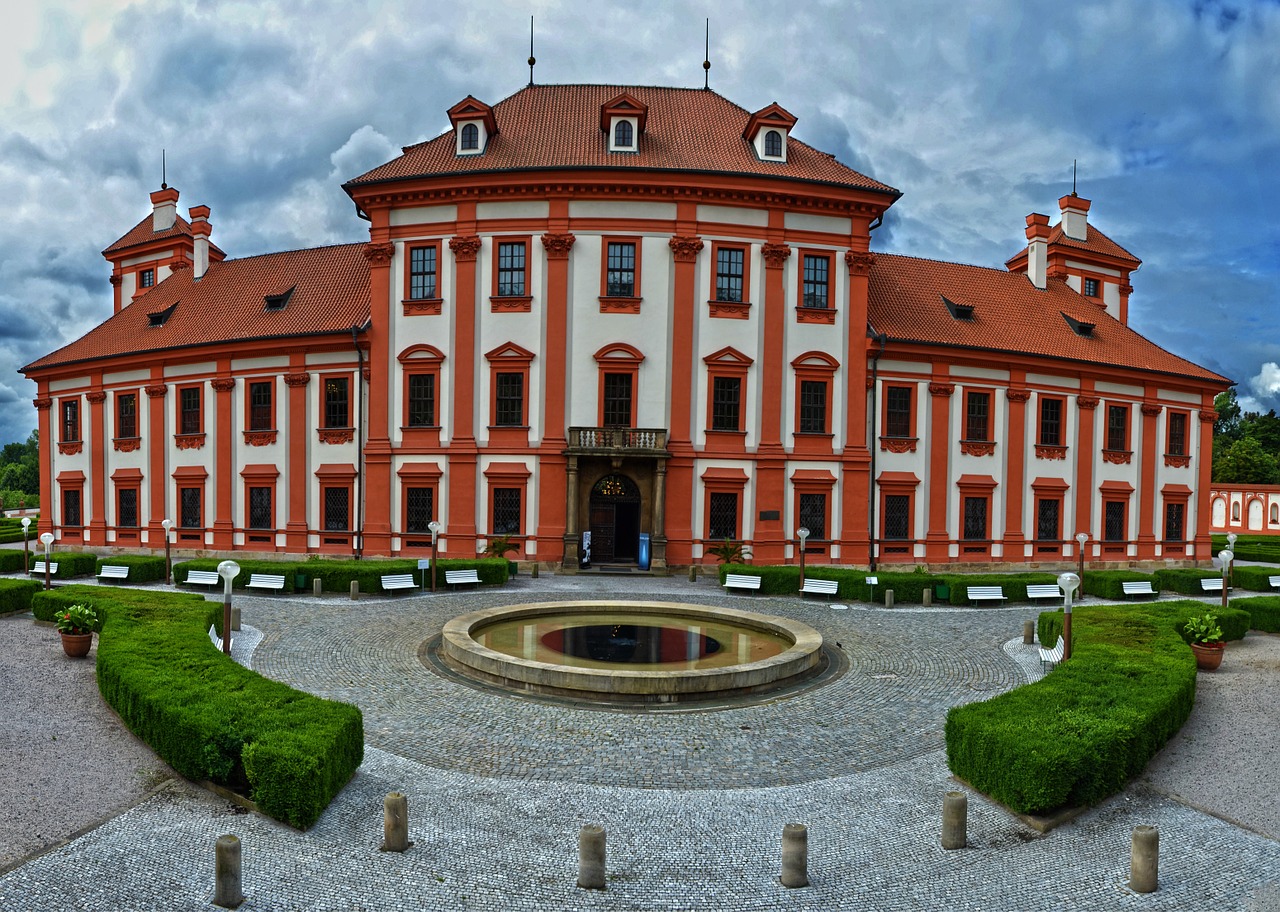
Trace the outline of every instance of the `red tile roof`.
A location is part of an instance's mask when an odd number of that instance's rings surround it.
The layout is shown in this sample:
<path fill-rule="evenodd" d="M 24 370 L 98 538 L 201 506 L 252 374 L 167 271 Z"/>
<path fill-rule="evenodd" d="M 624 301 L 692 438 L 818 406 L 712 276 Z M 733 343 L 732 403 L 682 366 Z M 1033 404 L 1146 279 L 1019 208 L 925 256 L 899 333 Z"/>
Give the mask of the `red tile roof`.
<path fill-rule="evenodd" d="M 1231 381 L 1171 353 L 1132 330 L 1069 288 L 1063 279 L 1050 279 L 1045 290 L 1036 289 L 1023 273 L 895 255 L 877 254 L 870 274 L 869 320 L 875 332 L 885 332 L 891 339 L 957 347 L 997 353 L 1022 354 L 1163 373 L 1227 385 Z M 974 308 L 971 320 L 953 318 L 942 298 Z M 1062 316 L 1095 325 L 1090 338 L 1078 335 Z"/>
<path fill-rule="evenodd" d="M 188 237 L 193 236 L 189 222 L 180 215 L 176 216 L 175 224 L 168 229 L 158 232 L 153 230 L 153 214 L 149 214 L 128 232 L 103 250 L 104 256 L 152 241 L 181 236 Z M 210 244 L 211 252 L 223 253 L 216 245 Z"/>
<path fill-rule="evenodd" d="M 1050 247 L 1057 246 L 1068 247 L 1125 261 L 1132 263 L 1135 269 L 1142 261 L 1091 224 L 1086 226 L 1086 239 L 1082 241 L 1066 235 L 1061 223 L 1052 227 L 1048 240 Z M 1026 247 L 1005 262 L 1007 266 L 1026 257 Z"/>
<path fill-rule="evenodd" d="M 193 281 L 191 268 L 172 274 L 139 299 L 79 339 L 21 369 L 27 371 L 113 356 L 262 339 L 285 339 L 349 331 L 353 325 L 364 325 L 369 319 L 369 266 L 361 243 L 283 252 L 213 263 L 199 282 Z M 284 309 L 267 311 L 265 296 L 296 286 Z M 151 326 L 150 316 L 176 304 L 174 311 L 162 326 Z"/>
<path fill-rule="evenodd" d="M 712 90 L 606 85 L 538 85 L 526 87 L 493 106 L 498 131 L 482 154 L 457 156 L 453 131 L 406 149 L 401 156 L 348 182 L 347 188 L 376 182 L 437 175 L 556 168 L 596 168 L 749 174 L 854 187 L 899 196 L 899 191 L 839 163 L 833 156 L 789 137 L 786 163 L 761 161 L 742 133 L 752 114 Z M 600 129 L 600 107 L 625 91 L 648 106 L 647 122 L 634 153 L 609 153 L 607 137 Z"/>

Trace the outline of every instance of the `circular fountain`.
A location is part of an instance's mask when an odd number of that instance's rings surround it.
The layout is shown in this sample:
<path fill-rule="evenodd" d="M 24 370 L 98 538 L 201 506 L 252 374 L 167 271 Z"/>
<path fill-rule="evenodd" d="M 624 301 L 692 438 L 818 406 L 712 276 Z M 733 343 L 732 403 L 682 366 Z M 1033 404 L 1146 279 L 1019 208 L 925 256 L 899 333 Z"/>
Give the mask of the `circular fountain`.
<path fill-rule="evenodd" d="M 609 702 L 663 703 L 751 694 L 796 683 L 823 670 L 822 635 L 803 623 L 755 613 L 700 605 L 659 602 L 584 601 L 536 603 L 485 609 L 457 617 L 444 626 L 439 655 L 448 666 L 473 678 L 512 689 Z"/>

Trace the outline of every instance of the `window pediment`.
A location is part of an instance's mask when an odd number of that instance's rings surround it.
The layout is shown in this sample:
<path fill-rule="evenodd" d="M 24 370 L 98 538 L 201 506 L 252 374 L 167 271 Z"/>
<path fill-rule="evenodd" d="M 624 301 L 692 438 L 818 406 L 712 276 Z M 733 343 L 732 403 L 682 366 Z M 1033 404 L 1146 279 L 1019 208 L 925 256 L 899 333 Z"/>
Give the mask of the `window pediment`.
<path fill-rule="evenodd" d="M 402 363 L 415 362 L 419 363 L 426 362 L 442 362 L 446 357 L 437 347 L 423 343 L 407 347 L 396 358 Z"/>
<path fill-rule="evenodd" d="M 527 364 L 535 358 L 535 354 L 513 342 L 506 342 L 486 353 L 485 357 L 487 361 L 515 364 Z"/>
<path fill-rule="evenodd" d="M 603 347 L 595 353 L 594 358 L 601 365 L 637 365 L 645 360 L 645 355 L 634 347 L 626 343 L 612 343 Z"/>
<path fill-rule="evenodd" d="M 704 357 L 702 361 L 709 366 L 736 367 L 746 368 L 754 363 L 752 358 L 731 346 L 727 346 Z"/>

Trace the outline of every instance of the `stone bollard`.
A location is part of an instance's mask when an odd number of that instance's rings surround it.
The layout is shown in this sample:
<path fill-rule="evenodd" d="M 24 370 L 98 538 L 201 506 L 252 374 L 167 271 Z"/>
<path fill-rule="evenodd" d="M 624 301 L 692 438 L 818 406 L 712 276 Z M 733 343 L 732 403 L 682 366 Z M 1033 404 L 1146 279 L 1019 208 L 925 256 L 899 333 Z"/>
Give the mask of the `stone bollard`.
<path fill-rule="evenodd" d="M 1031 620 L 1026 620 L 1023 624 L 1023 645 L 1033 645 L 1035 641 L 1035 621 Z"/>
<path fill-rule="evenodd" d="M 322 579 L 317 578 L 313 580 L 313 593 L 316 597 L 320 597 L 323 592 L 323 588 Z"/>
<path fill-rule="evenodd" d="M 689 582 L 696 583 L 697 579 L 697 569 L 696 565 L 691 564 L 689 567 Z"/>
<path fill-rule="evenodd" d="M 798 888 L 810 886 L 807 874 L 807 827 L 802 824 L 786 824 L 783 829 L 782 842 L 782 859 L 781 882 L 783 886 L 790 888 Z"/>
<path fill-rule="evenodd" d="M 932 604 L 933 598 L 933 591 L 927 587 L 922 590 L 922 605 L 929 608 Z"/>
<path fill-rule="evenodd" d="M 1133 830 L 1131 846 L 1131 873 L 1129 887 L 1136 893 L 1149 893 L 1158 890 L 1158 864 L 1159 834 L 1157 828 L 1149 825 L 1138 825 Z"/>
<path fill-rule="evenodd" d="M 350 583 L 350 600 L 356 600 L 359 598 L 359 580 L 352 580 Z"/>
<path fill-rule="evenodd" d="M 231 611 L 231 629 L 234 631 L 239 631 L 242 629 L 241 624 L 241 610 L 239 606 L 233 605 Z"/>
<path fill-rule="evenodd" d="M 885 599 L 884 603 L 886 608 L 893 608 L 895 603 L 895 590 L 889 589 L 885 589 Z"/>
<path fill-rule="evenodd" d="M 234 909 L 241 905 L 245 898 L 242 892 L 241 841 L 234 835 L 227 834 L 219 837 L 216 842 L 215 889 L 214 904 L 226 908 Z"/>
<path fill-rule="evenodd" d="M 579 870 L 577 884 L 580 888 L 606 890 L 606 864 L 605 842 L 606 834 L 604 828 L 598 825 L 583 825 L 580 831 L 579 840 Z"/>
<path fill-rule="evenodd" d="M 967 841 L 967 794 L 961 791 L 948 791 L 944 798 L 942 835 L 941 840 L 942 847 L 948 850 L 965 848 Z"/>
<path fill-rule="evenodd" d="M 531 578 L 536 579 L 539 577 L 539 564 L 536 560 L 532 565 L 530 573 L 531 573 Z"/>
<path fill-rule="evenodd" d="M 384 841 L 380 847 L 381 851 L 403 852 L 412 844 L 408 838 L 409 825 L 408 820 L 407 795 L 397 792 L 391 792 L 384 798 Z"/>

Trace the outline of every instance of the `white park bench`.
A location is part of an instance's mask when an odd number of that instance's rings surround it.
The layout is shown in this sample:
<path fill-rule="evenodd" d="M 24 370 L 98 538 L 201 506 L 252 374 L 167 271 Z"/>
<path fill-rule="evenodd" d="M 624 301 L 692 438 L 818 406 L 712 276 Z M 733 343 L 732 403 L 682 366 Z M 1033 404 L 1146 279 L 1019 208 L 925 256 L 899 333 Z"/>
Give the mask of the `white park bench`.
<path fill-rule="evenodd" d="M 1061 662 L 1064 650 L 1064 639 L 1060 636 L 1056 639 L 1056 643 L 1051 649 L 1039 648 L 1039 654 L 1043 672 Z"/>
<path fill-rule="evenodd" d="M 826 596 L 828 600 L 833 596 L 837 594 L 838 585 L 838 581 L 834 580 L 817 579 L 807 576 L 800 590 L 800 594 L 817 594 Z"/>
<path fill-rule="evenodd" d="M 398 574 L 394 575 L 381 575 L 381 586 L 384 591 L 391 591 L 403 589 L 413 589 L 417 588 L 417 584 L 412 574 Z"/>
<path fill-rule="evenodd" d="M 1280 576 L 1269 576 L 1269 585 L 1273 588 L 1280 589 Z"/>
<path fill-rule="evenodd" d="M 283 592 L 285 583 L 285 575 L 259 574 L 251 574 L 250 579 L 246 585 L 246 588 L 259 589 L 265 589 Z"/>
<path fill-rule="evenodd" d="M 1122 585 L 1123 595 L 1127 598 L 1132 596 L 1149 595 L 1155 597 L 1157 594 L 1154 590 L 1150 581 L 1122 581 Z"/>
<path fill-rule="evenodd" d="M 478 570 L 474 569 L 456 570 L 445 570 L 446 583 L 451 586 L 466 585 L 479 585 L 481 582 L 478 575 Z"/>
<path fill-rule="evenodd" d="M 213 571 L 189 570 L 184 584 L 191 585 L 204 585 L 215 586 L 220 584 L 221 580 L 217 572 Z"/>
<path fill-rule="evenodd" d="M 1223 579 L 1220 577 L 1201 578 L 1200 583 L 1202 590 L 1207 593 L 1221 593 L 1223 590 Z"/>
<path fill-rule="evenodd" d="M 971 586 L 967 588 L 967 597 L 969 601 L 976 602 L 997 601 L 1001 603 L 1006 599 L 1001 586 Z"/>
<path fill-rule="evenodd" d="M 129 566 L 111 565 L 104 565 L 101 570 L 97 575 L 98 580 L 123 580 L 127 579 L 129 571 Z"/>
<path fill-rule="evenodd" d="M 1063 592 L 1057 584 L 1028 584 L 1026 587 L 1026 593 L 1029 600 L 1044 598 L 1058 599 L 1063 598 Z"/>
<path fill-rule="evenodd" d="M 727 589 L 743 589 L 759 591 L 761 587 L 761 577 L 757 575 L 737 574 L 726 574 L 725 580 L 723 586 Z"/>
<path fill-rule="evenodd" d="M 46 563 L 41 561 L 31 564 L 30 575 L 44 575 L 46 572 Z M 48 567 L 48 573 L 51 575 L 56 575 L 58 570 L 59 562 L 49 562 Z"/>

